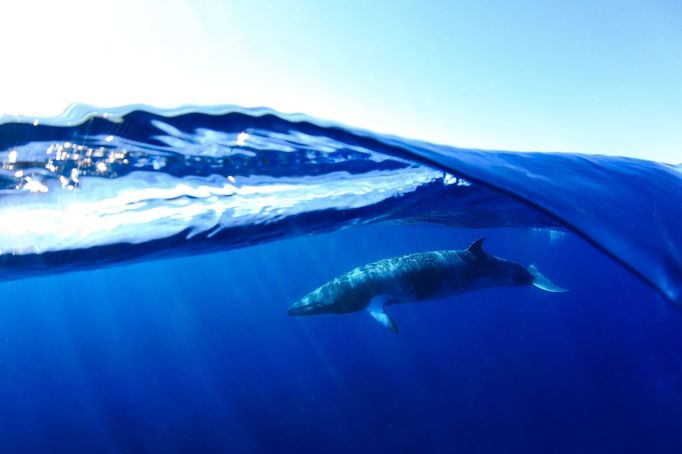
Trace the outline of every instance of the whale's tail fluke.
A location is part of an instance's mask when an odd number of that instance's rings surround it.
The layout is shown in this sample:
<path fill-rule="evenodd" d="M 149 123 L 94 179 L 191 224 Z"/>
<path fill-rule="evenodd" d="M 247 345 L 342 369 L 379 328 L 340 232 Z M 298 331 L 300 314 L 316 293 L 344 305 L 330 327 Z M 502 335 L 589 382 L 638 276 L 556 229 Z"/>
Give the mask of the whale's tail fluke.
<path fill-rule="evenodd" d="M 554 284 L 542 274 L 540 273 L 535 264 L 531 264 L 528 268 L 528 272 L 534 277 L 532 284 L 536 287 L 549 292 L 564 292 L 569 291 Z"/>

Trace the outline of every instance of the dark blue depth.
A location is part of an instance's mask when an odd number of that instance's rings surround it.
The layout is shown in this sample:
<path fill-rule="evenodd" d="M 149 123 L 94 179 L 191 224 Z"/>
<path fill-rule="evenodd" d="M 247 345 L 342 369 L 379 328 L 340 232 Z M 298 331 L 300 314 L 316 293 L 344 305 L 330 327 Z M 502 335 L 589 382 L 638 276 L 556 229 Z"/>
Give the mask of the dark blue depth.
<path fill-rule="evenodd" d="M 682 315 L 656 291 L 579 238 L 569 234 L 552 243 L 547 233 L 524 230 L 464 230 L 413 225 L 361 227 L 313 237 L 302 237 L 221 253 L 9 282 L 0 285 L 0 452 L 443 452 L 682 453 Z M 549 278 L 571 290 L 565 294 L 550 294 L 531 288 L 494 289 L 462 295 L 447 302 L 396 306 L 390 309 L 402 331 L 392 335 L 365 313 L 301 318 L 287 317 L 286 306 L 333 276 L 369 261 L 410 252 L 447 248 L 460 249 L 479 236 L 486 236 L 488 252 L 526 265 L 535 262 Z"/>

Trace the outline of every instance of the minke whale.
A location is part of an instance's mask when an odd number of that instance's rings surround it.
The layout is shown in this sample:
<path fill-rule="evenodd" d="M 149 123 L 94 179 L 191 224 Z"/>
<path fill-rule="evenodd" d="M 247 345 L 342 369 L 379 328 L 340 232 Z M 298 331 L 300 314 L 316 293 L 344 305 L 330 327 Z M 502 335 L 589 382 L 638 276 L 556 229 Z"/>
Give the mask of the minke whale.
<path fill-rule="evenodd" d="M 358 267 L 328 282 L 288 307 L 288 314 L 293 316 L 327 314 L 339 314 L 366 310 L 379 322 L 393 332 L 398 332 L 397 324 L 385 310 L 388 305 L 441 299 L 464 292 L 495 286 L 524 286 L 531 285 L 549 292 L 563 292 L 568 291 L 555 285 L 542 275 L 533 263 L 527 269 L 516 263 L 490 255 L 483 248 L 484 237 L 475 241 L 465 250 L 446 250 L 417 253 L 385 259 Z"/>

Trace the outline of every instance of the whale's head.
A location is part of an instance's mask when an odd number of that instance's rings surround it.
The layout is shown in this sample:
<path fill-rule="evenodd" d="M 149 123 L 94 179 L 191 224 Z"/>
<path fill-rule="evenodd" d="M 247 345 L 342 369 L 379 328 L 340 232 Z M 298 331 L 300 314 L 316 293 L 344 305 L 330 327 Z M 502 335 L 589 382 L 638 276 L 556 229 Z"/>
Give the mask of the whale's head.
<path fill-rule="evenodd" d="M 340 312 L 336 309 L 335 300 L 324 287 L 322 287 L 302 298 L 290 306 L 287 311 L 288 315 L 296 316 L 303 315 L 315 315 Z"/>

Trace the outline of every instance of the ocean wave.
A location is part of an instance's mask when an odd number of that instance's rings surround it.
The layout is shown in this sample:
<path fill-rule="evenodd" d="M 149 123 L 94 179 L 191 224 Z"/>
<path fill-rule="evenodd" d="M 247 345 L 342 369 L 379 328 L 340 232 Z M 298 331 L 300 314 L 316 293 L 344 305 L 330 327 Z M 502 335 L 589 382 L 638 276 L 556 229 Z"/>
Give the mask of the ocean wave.
<path fill-rule="evenodd" d="M 312 119 L 302 115 L 282 115 L 266 109 L 245 109 L 229 106 L 161 110 L 139 105 L 106 110 L 77 105 L 60 117 L 47 119 L 3 117 L 0 122 L 0 273 L 7 279 L 149 258 L 213 251 L 296 235 L 333 230 L 357 224 L 387 221 L 436 223 L 456 227 L 516 227 L 576 231 L 676 302 L 682 298 L 682 236 L 678 225 L 682 216 L 682 178 L 680 167 L 633 159 L 569 154 L 496 152 L 448 147 L 387 136 Z"/>

